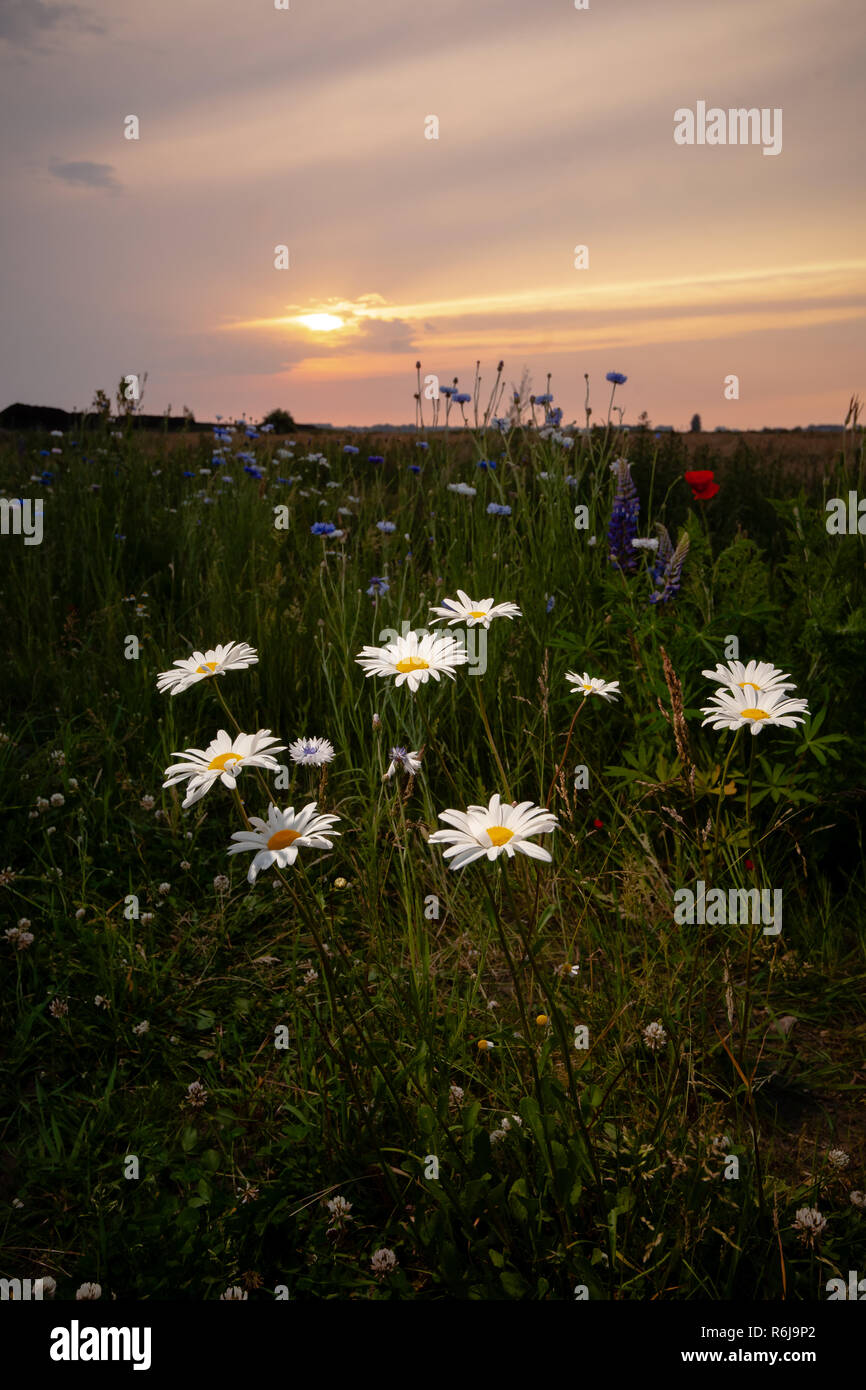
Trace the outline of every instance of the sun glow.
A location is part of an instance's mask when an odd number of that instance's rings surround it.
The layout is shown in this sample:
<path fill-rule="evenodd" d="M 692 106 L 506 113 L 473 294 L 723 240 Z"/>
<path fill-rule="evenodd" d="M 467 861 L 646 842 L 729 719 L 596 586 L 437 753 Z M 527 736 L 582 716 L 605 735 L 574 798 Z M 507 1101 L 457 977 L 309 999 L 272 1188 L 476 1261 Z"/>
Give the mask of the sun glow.
<path fill-rule="evenodd" d="M 315 332 L 330 332 L 344 327 L 344 321 L 341 317 L 328 313 L 315 313 L 299 316 L 295 321 Z"/>

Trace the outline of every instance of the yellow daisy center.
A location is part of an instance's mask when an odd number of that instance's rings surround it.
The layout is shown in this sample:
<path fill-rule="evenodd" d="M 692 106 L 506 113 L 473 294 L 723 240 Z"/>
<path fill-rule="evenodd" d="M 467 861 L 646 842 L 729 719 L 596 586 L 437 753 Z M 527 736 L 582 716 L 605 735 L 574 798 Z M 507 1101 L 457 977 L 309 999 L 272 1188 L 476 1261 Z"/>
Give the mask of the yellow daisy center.
<path fill-rule="evenodd" d="M 429 663 L 422 659 L 415 657 L 410 657 L 397 662 L 395 669 L 402 673 L 410 673 L 419 670 L 429 669 Z"/>
<path fill-rule="evenodd" d="M 513 836 L 514 832 L 503 826 L 488 827 L 486 832 L 493 845 L 498 847 L 507 844 Z"/>
<path fill-rule="evenodd" d="M 487 616 L 486 610 L 471 610 L 468 615 L 469 617 L 474 618 L 482 618 Z"/>
<path fill-rule="evenodd" d="M 741 718 L 748 720 L 757 720 L 766 719 L 770 717 L 769 713 L 759 708 L 746 708 L 741 711 Z"/>
<path fill-rule="evenodd" d="M 747 686 L 751 686 L 757 693 L 761 688 L 757 683 L 750 681 L 745 681 L 738 684 L 738 688 L 743 689 Z"/>
<path fill-rule="evenodd" d="M 212 675 L 219 663 L 217 662 L 208 662 L 196 668 L 196 673 L 207 675 Z"/>
<path fill-rule="evenodd" d="M 228 751 L 217 756 L 212 759 L 208 766 L 208 770 L 217 770 L 222 771 L 226 769 L 230 763 L 237 763 L 241 761 L 241 756 L 231 751 Z"/>
<path fill-rule="evenodd" d="M 290 829 L 284 829 L 273 834 L 267 841 L 267 849 L 274 851 L 288 847 L 301 837 L 301 832 Z"/>

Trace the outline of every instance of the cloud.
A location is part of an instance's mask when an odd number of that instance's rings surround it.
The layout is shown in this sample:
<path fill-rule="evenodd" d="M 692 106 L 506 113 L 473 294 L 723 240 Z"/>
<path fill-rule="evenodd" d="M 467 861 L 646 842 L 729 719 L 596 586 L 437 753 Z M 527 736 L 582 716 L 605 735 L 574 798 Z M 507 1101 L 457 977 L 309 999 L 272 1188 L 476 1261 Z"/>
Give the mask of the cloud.
<path fill-rule="evenodd" d="M 116 179 L 112 165 L 90 161 L 73 161 L 65 163 L 52 165 L 51 171 L 54 176 L 73 187 L 83 187 L 106 190 L 115 192 L 120 191 L 122 184 Z"/>
<path fill-rule="evenodd" d="M 63 25 L 72 25 L 87 32 L 104 33 L 104 26 L 92 19 L 79 6 L 48 4 L 41 0 L 0 0 L 0 38 L 11 44 L 26 47 L 36 46 L 39 35 Z"/>

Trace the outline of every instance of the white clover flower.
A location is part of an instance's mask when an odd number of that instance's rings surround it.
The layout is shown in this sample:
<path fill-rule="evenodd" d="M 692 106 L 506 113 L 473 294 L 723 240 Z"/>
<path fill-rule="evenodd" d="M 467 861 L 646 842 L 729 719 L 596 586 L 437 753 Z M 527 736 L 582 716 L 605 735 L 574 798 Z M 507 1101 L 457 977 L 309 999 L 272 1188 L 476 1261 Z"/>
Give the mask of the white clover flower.
<path fill-rule="evenodd" d="M 840 1148 L 835 1148 L 828 1151 L 827 1158 L 829 1165 L 838 1170 L 846 1168 L 850 1163 L 850 1155 L 845 1151 Z"/>
<path fill-rule="evenodd" d="M 230 1286 L 220 1296 L 220 1301 L 244 1301 L 248 1300 L 248 1292 L 243 1290 L 241 1286 Z"/>
<path fill-rule="evenodd" d="M 798 1232 L 799 1238 L 811 1246 L 815 1245 L 820 1239 L 827 1225 L 826 1219 L 817 1208 L 809 1208 L 805 1207 L 797 1210 L 792 1228 Z"/>
<path fill-rule="evenodd" d="M 371 1267 L 374 1273 L 378 1275 L 384 1275 L 390 1273 L 396 1268 L 398 1263 L 396 1255 L 392 1250 L 386 1248 L 382 1248 L 375 1251 L 371 1259 Z"/>
<path fill-rule="evenodd" d="M 150 1024 L 148 1020 L 144 1020 L 133 1027 L 133 1033 L 137 1035 L 144 1035 L 150 1031 Z"/>
<path fill-rule="evenodd" d="M 647 1047 L 654 1051 L 663 1048 L 667 1042 L 668 1036 L 660 1021 L 653 1021 L 644 1028 L 642 1036 Z"/>

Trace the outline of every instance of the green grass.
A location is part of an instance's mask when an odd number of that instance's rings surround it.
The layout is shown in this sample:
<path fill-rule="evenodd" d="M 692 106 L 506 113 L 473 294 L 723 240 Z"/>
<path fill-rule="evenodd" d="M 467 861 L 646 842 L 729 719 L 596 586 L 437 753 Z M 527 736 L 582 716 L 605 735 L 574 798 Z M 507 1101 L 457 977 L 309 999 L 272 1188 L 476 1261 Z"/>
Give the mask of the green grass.
<path fill-rule="evenodd" d="M 826 534 L 824 500 L 863 486 L 863 449 L 792 490 L 782 462 L 743 452 L 717 470 L 722 489 L 709 505 L 692 501 L 680 440 L 593 436 L 568 452 L 533 435 L 391 439 L 374 465 L 327 435 L 327 466 L 259 439 L 260 483 L 235 463 L 208 476 L 210 439 L 155 443 L 128 428 L 65 441 L 50 488 L 33 482 L 47 437 L 0 445 L 4 495 L 45 497 L 43 543 L 2 536 L 3 670 L 3 929 L 31 920 L 29 950 L 3 941 L 2 1276 L 53 1274 L 62 1298 L 90 1279 L 121 1298 L 207 1299 L 241 1283 L 253 1298 L 378 1298 L 573 1299 L 579 1286 L 593 1299 L 821 1298 L 827 1279 L 862 1262 L 863 1128 L 863 676 L 866 669 L 866 544 Z M 227 722 L 219 692 L 244 730 L 330 737 L 337 751 L 324 787 L 324 807 L 341 818 L 333 853 L 306 853 L 282 881 L 270 870 L 249 887 L 246 858 L 225 856 L 239 808 L 220 785 L 187 812 L 162 782 L 173 751 L 206 744 Z M 429 607 L 459 589 L 521 604 L 522 618 L 490 627 L 486 672 L 409 691 L 364 675 L 354 656 L 386 628 L 424 627 Z M 503 793 L 500 760 L 513 798 L 549 805 L 559 818 L 550 864 L 499 860 L 451 872 L 428 838 L 440 813 Z M 790 673 L 812 714 L 804 726 L 735 736 L 700 727 L 711 685 L 700 672 L 724 659 L 732 636 L 742 659 L 766 659 Z M 626 450 L 641 497 L 640 535 L 658 521 L 692 538 L 679 596 L 653 608 L 647 574 L 626 577 L 609 564 L 606 537 L 614 486 L 610 460 Z M 677 926 L 673 893 L 700 880 L 723 887 L 782 888 L 785 918 L 778 938 L 744 926 Z M 253 644 L 260 664 L 170 698 L 156 693 L 156 675 L 193 650 L 236 639 Z M 621 701 L 588 700 L 574 726 L 563 775 L 546 801 L 578 701 L 563 678 L 567 669 L 620 681 Z M 426 751 L 415 785 L 381 780 L 392 743 Z M 681 684 L 691 761 L 681 760 L 662 648 Z M 297 807 L 319 796 L 319 776 L 301 767 L 275 801 Z M 828 1224 L 815 1247 L 797 1238 L 795 1211 L 817 1205 Z M 249 811 L 264 813 L 266 793 L 250 771 L 239 782 Z M 341 1194 L 353 1219 L 331 1228 L 324 1201 Z M 380 1246 L 396 1252 L 398 1268 L 378 1277 L 369 1261 Z M 322 518 L 347 527 L 342 543 L 309 534 Z M 372 575 L 387 575 L 391 589 L 374 604 L 366 592 Z M 642 1031 L 660 1020 L 668 1042 L 653 1052 Z M 589 507 L 589 531 L 574 529 L 575 504 Z M 843 1172 L 826 1160 L 833 1147 L 852 1154 Z M 195 1080 L 208 1092 L 200 1108 L 185 1101 Z M 474 499 L 447 490 L 460 479 L 478 488 Z M 511 505 L 510 518 L 487 515 L 489 501 Z M 587 1027 L 589 1048 L 574 1047 L 575 1026 Z M 35 810 L 56 792 L 64 805 Z"/>

